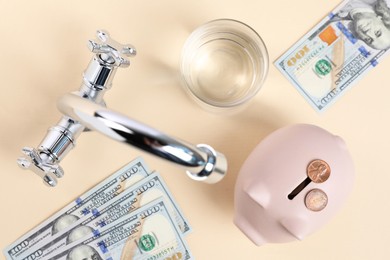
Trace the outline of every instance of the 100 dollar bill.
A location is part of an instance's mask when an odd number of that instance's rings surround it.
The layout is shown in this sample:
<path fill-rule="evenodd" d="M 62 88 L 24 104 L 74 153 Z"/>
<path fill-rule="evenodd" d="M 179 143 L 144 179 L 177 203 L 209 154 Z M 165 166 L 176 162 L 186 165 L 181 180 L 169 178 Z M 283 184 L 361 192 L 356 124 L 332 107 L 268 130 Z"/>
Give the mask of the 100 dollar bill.
<path fill-rule="evenodd" d="M 180 232 L 173 221 L 163 200 L 159 199 L 146 205 L 130 214 L 106 226 L 100 230 L 95 230 L 94 234 L 84 239 L 79 240 L 42 259 L 58 260 L 63 259 L 93 259 L 97 260 L 106 259 L 114 260 L 119 259 L 133 259 L 137 260 L 150 259 L 191 259 L 192 257 L 187 245 L 183 239 Z"/>
<path fill-rule="evenodd" d="M 390 0 L 349 0 L 343 2 L 299 41 L 275 62 L 275 65 L 282 73 L 296 88 L 307 101 L 318 111 L 322 111 L 333 103 L 362 76 L 375 67 L 387 52 L 390 47 L 390 11 L 389 7 Z M 383 16 L 388 16 L 387 25 Z"/>
<path fill-rule="evenodd" d="M 46 241 L 35 246 L 20 257 L 23 260 L 38 260 L 67 245 L 79 239 L 81 239 L 91 234 L 96 230 L 112 223 L 123 217 L 144 205 L 159 198 L 163 198 L 169 213 L 178 227 L 180 232 L 183 234 L 191 230 L 181 211 L 178 207 L 167 187 L 158 173 L 154 173 L 135 184 L 110 201 L 109 205 L 105 205 L 92 211 L 89 215 L 80 220 L 64 231 L 52 237 L 52 241 Z"/>
<path fill-rule="evenodd" d="M 19 259 L 18 257 L 38 243 L 45 240 L 50 240 L 52 236 L 59 232 L 86 215 L 88 215 L 92 210 L 97 208 L 109 201 L 128 187 L 149 175 L 149 170 L 142 158 L 138 158 L 120 169 L 108 178 L 81 196 L 61 210 L 17 240 L 13 243 L 4 249 L 4 253 L 7 259 Z"/>

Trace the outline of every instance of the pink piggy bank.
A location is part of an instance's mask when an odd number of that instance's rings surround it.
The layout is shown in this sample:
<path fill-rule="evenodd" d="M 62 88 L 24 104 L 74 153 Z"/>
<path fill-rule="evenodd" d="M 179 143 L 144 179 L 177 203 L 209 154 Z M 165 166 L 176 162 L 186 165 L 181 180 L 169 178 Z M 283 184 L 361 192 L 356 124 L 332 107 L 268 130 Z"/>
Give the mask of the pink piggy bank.
<path fill-rule="evenodd" d="M 341 207 L 351 190 L 354 178 L 354 169 L 351 157 L 344 142 L 341 138 L 330 133 L 321 128 L 311 125 L 300 124 L 279 129 L 268 136 L 254 149 L 241 168 L 235 187 L 235 210 L 234 223 L 247 237 L 257 245 L 268 243 L 278 243 L 301 240 L 321 227 L 330 220 Z"/>

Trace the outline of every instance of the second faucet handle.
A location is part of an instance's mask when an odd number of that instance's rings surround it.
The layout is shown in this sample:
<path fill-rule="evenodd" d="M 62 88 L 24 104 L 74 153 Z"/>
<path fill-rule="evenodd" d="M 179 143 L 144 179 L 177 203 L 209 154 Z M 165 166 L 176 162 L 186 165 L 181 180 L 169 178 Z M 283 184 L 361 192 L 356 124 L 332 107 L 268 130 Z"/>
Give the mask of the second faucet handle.
<path fill-rule="evenodd" d="M 129 44 L 121 44 L 110 38 L 109 33 L 103 30 L 98 30 L 97 35 L 98 41 L 89 40 L 88 48 L 94 53 L 101 54 L 101 59 L 108 63 L 109 65 L 121 67 L 127 67 L 131 64 L 127 57 L 132 57 L 136 55 L 136 51 L 135 47 Z"/>
<path fill-rule="evenodd" d="M 29 169 L 42 178 L 45 184 L 52 187 L 56 186 L 57 182 L 57 178 L 63 177 L 64 173 L 63 169 L 58 164 L 54 163 L 48 163 L 46 159 L 47 159 L 47 155 L 40 152 L 33 148 L 28 147 L 24 147 L 22 151 L 24 154 L 24 156 L 19 158 L 17 162 L 20 167 L 24 169 Z"/>

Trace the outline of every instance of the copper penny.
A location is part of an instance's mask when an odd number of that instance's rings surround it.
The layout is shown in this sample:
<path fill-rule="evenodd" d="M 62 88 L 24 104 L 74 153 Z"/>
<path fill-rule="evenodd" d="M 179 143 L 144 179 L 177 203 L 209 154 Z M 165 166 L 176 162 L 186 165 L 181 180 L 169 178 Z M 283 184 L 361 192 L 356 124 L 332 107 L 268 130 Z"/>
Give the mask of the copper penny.
<path fill-rule="evenodd" d="M 329 178 L 331 171 L 330 167 L 325 161 L 318 159 L 311 161 L 307 167 L 307 174 L 310 179 L 315 183 L 322 183 L 326 181 Z"/>
<path fill-rule="evenodd" d="M 328 198 L 325 192 L 319 189 L 311 189 L 306 195 L 305 200 L 305 204 L 308 209 L 315 212 L 323 210 L 327 205 L 328 201 Z"/>

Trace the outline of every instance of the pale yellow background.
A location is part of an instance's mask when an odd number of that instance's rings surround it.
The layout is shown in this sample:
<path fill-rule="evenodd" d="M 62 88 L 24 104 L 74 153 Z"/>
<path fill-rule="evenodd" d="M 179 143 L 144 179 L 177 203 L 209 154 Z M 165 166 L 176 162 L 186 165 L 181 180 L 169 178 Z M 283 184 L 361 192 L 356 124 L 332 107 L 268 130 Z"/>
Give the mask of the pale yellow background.
<path fill-rule="evenodd" d="M 1 170 L 0 193 L 0 247 L 3 248 L 136 156 L 142 155 L 152 169 L 160 171 L 195 231 L 186 237 L 195 259 L 390 259 L 389 160 L 390 140 L 389 105 L 389 79 L 390 57 L 383 61 L 323 114 L 317 114 L 272 64 L 263 88 L 244 112 L 233 116 L 220 116 L 203 111 L 186 96 L 180 86 L 178 68 L 181 48 L 191 31 L 204 22 L 218 18 L 233 18 L 249 24 L 260 34 L 267 45 L 272 62 L 337 5 L 339 0 L 320 1 L 306 0 L 286 1 L 233 0 L 213 1 L 199 0 L 195 1 L 173 0 L 104 1 L 0 0 L 0 85 L 0 159 Z M 256 248 L 233 224 L 233 191 L 238 172 L 248 154 L 266 135 L 279 128 L 293 123 L 311 123 L 322 127 L 344 138 L 348 145 L 356 166 L 356 179 L 353 191 L 346 205 L 328 225 L 303 241 L 284 244 L 270 244 Z M 229 157 L 229 174 L 220 184 L 212 185 L 194 182 L 187 177 L 181 168 L 96 133 L 83 133 L 77 141 L 77 146 L 61 163 L 66 175 L 55 189 L 46 188 L 40 180 L 30 172 L 19 169 L 15 162 L 23 146 L 37 146 L 50 126 L 56 123 L 60 115 L 56 108 L 56 101 L 62 94 L 79 89 L 82 73 L 92 56 L 86 47 L 87 40 L 95 37 L 95 31 L 100 28 L 108 30 L 117 41 L 134 44 L 139 51 L 130 68 L 118 70 L 113 87 L 105 96 L 108 106 L 169 134 L 194 143 L 208 143 Z"/>

